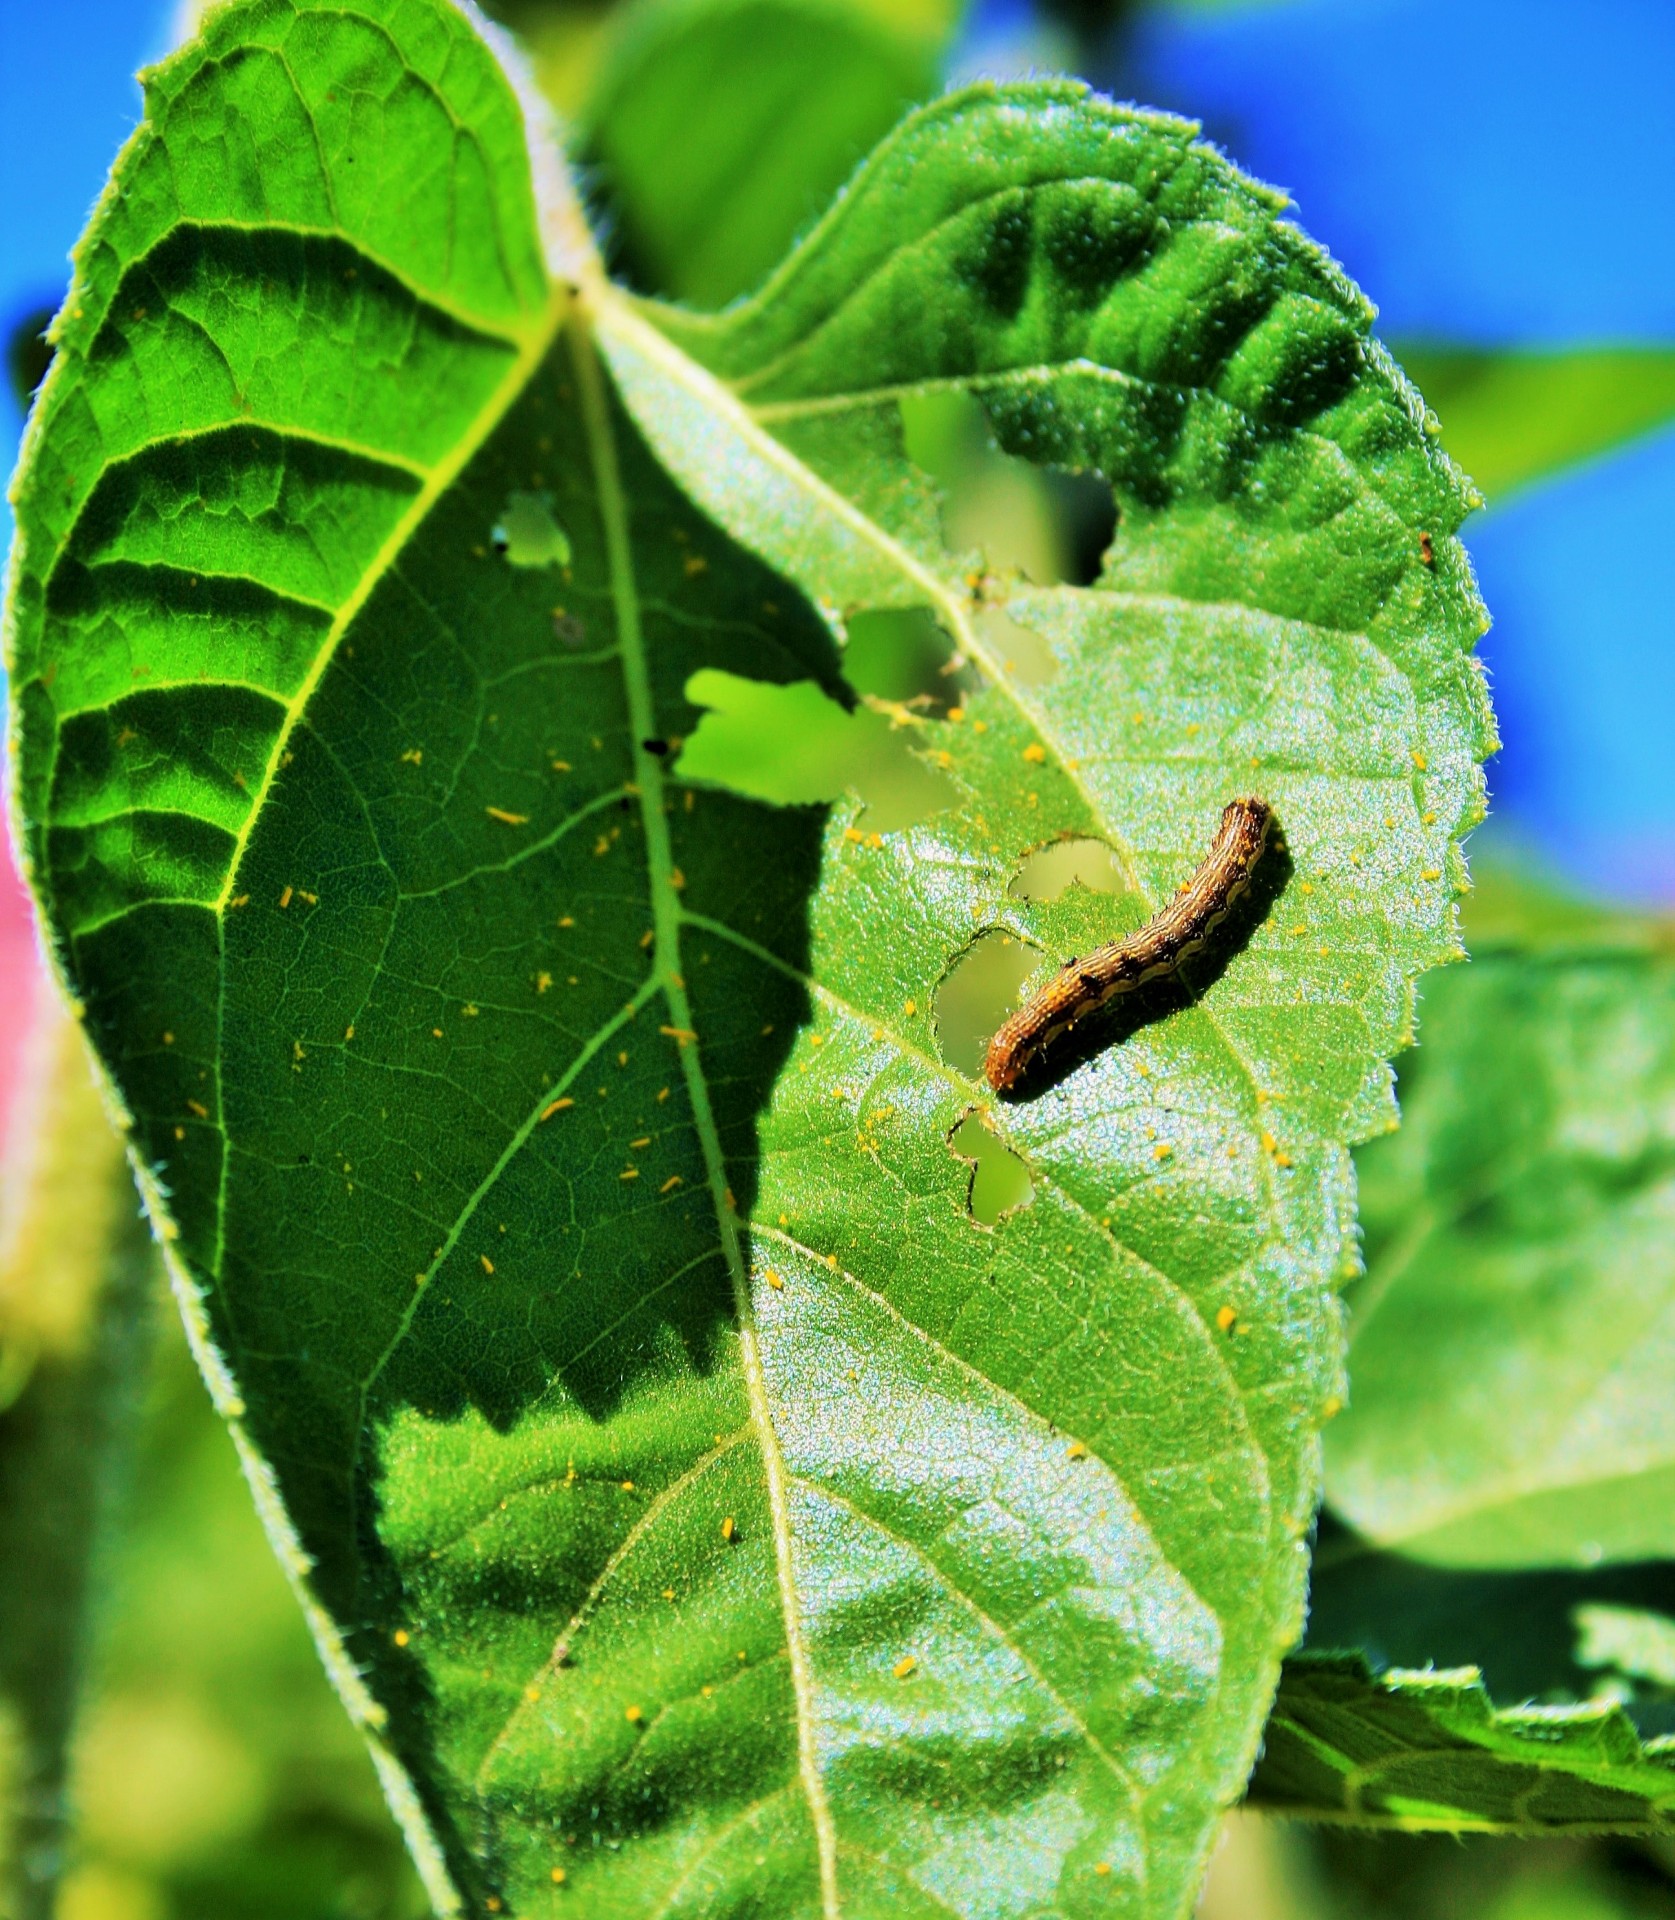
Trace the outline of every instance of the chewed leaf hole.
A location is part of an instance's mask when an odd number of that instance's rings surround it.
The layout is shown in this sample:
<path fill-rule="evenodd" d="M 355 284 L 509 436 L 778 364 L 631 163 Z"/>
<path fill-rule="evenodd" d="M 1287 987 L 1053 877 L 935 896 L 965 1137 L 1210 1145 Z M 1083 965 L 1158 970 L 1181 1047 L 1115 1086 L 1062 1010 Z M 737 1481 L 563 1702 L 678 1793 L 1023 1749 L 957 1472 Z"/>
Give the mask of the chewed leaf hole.
<path fill-rule="evenodd" d="M 981 1076 L 989 1039 L 1017 1005 L 1018 990 L 1040 964 L 1040 951 L 1012 935 L 992 930 L 979 935 L 954 962 L 937 991 L 935 1007 L 937 1039 L 944 1058 L 952 1068 L 971 1077 Z"/>
<path fill-rule="evenodd" d="M 1001 450 L 984 407 L 974 396 L 955 390 L 904 396 L 900 402 L 905 446 L 909 459 L 935 480 L 944 498 L 943 537 L 951 553 L 979 551 L 996 570 L 1015 570 L 1038 585 L 1090 585 L 1098 578 L 1119 517 L 1110 482 L 1096 472 L 1041 465 Z"/>
<path fill-rule="evenodd" d="M 491 535 L 496 549 L 511 565 L 523 568 L 563 567 L 570 565 L 572 550 L 569 536 L 552 511 L 552 496 L 544 492 L 516 491 L 510 493 Z"/>
<path fill-rule="evenodd" d="M 785 685 L 750 680 L 714 669 L 703 669 L 688 679 L 686 697 L 707 710 L 684 746 L 674 771 L 680 779 L 716 786 L 777 805 L 828 803 L 853 790 L 865 802 L 867 826 L 878 832 L 896 831 L 924 819 L 954 798 L 950 782 L 910 751 L 907 735 L 865 706 L 848 712 L 811 680 Z"/>
<path fill-rule="evenodd" d="M 972 1166 L 967 1205 L 972 1218 L 984 1226 L 993 1226 L 1007 1212 L 1030 1204 L 1033 1198 L 1033 1182 L 1026 1162 L 1006 1145 L 974 1112 L 961 1121 L 949 1136 L 949 1150 Z"/>
<path fill-rule="evenodd" d="M 1097 893 L 1116 894 L 1128 891 L 1128 880 L 1117 856 L 1105 842 L 1089 837 L 1066 837 L 1035 850 L 1023 859 L 1008 888 L 1014 897 L 1040 902 L 1054 901 L 1075 884 Z"/>
<path fill-rule="evenodd" d="M 925 608 L 864 610 L 847 618 L 843 666 L 844 677 L 855 692 L 940 713 L 958 704 L 978 681 L 956 652 L 953 640 Z"/>

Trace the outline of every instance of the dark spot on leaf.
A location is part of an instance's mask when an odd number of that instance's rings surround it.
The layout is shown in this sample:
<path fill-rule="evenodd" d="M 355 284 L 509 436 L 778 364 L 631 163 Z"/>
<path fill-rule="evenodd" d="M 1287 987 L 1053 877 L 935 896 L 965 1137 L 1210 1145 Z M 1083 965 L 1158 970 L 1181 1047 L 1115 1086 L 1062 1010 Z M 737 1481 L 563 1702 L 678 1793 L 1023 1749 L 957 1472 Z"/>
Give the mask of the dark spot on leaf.
<path fill-rule="evenodd" d="M 1020 190 L 1003 198 L 992 214 L 987 227 L 964 266 L 964 274 L 993 313 L 1004 321 L 1014 319 L 1023 305 L 1028 289 L 1032 262 L 1034 215 L 1033 196 Z"/>
<path fill-rule="evenodd" d="M 1099 305 L 1118 278 L 1134 271 L 1152 252 L 1157 239 L 1157 217 L 1133 189 L 1113 183 L 1067 184 L 1052 195 L 1043 220 L 1042 252 L 1055 280 L 1055 290 L 1073 304 L 1087 309 Z"/>

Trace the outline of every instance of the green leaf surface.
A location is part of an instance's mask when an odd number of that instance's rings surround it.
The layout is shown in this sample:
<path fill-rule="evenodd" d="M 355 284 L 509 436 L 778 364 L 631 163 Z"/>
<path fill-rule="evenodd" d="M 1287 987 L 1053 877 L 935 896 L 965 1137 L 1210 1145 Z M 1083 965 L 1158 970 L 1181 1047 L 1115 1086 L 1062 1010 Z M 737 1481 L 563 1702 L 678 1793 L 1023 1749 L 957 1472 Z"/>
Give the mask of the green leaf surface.
<path fill-rule="evenodd" d="M 1454 950 L 1459 831 L 1477 817 L 1490 721 L 1469 650 L 1483 620 L 1454 530 L 1466 498 L 1347 282 L 1188 129 L 1058 86 L 976 91 L 912 119 L 759 301 L 712 325 L 637 306 L 604 282 L 561 199 L 535 196 L 519 104 L 469 22 L 436 0 L 251 0 L 149 78 L 147 114 L 86 239 L 23 469 L 9 625 L 19 803 L 57 954 L 130 1113 L 133 1150 L 208 1374 L 340 1691 L 365 1731 L 440 1908 L 608 1915 L 1176 1915 L 1189 1907 L 1218 1811 L 1242 1790 L 1283 1651 L 1297 1638 L 1322 1417 L 1341 1387 L 1336 1282 L 1351 1259 L 1349 1142 L 1390 1119 L 1387 1057 L 1406 1035 L 1412 975 Z M 938 988 L 979 931 L 1007 931 L 1051 962 L 1140 924 L 1197 865 L 1225 800 L 1255 787 L 1276 805 L 1288 846 L 1196 974 L 1145 999 L 1114 1044 L 1029 1101 L 1004 1107 L 939 1049 Z M 945 802 L 884 832 L 853 801 L 777 808 L 681 775 L 698 688 L 812 682 L 846 705 L 835 635 L 849 615 L 926 608 L 984 683 L 943 719 L 895 710 Z M 902 386 L 975 394 L 1009 453 L 1104 472 L 1124 517 L 1096 587 L 1031 588 L 944 548 L 935 493 L 904 454 Z M 1129 890 L 1016 891 L 1025 857 L 1066 833 L 1107 845 Z M 1029 1170 L 1028 1204 L 973 1217 L 972 1116 Z"/>
<path fill-rule="evenodd" d="M 1506 1709 L 1493 1706 L 1474 1669 L 1375 1672 L 1358 1656 L 1301 1655 L 1288 1662 L 1252 1786 L 1253 1798 L 1275 1810 L 1401 1829 L 1534 1834 L 1565 1832 L 1667 1832 L 1675 1823 L 1675 1741 L 1644 1743 L 1615 1700 Z"/>
<path fill-rule="evenodd" d="M 649 0 L 628 9 L 615 29 L 584 117 L 584 156 L 597 175 L 614 255 L 647 289 L 707 307 L 720 306 L 755 285 L 778 263 L 794 236 L 817 216 L 868 150 L 910 106 L 936 92 L 940 37 L 846 0 Z"/>
<path fill-rule="evenodd" d="M 1675 354 L 1666 347 L 1623 347 L 1564 352 L 1496 352 L 1416 344 L 1401 349 L 1403 362 L 1440 418 L 1444 445 L 1472 476 L 1491 505 L 1530 482 L 1601 453 L 1675 418 Z"/>
<path fill-rule="evenodd" d="M 1352 1407 L 1328 1433 L 1328 1496 L 1335 1511 L 1371 1543 L 1441 1565 L 1482 1568 L 1578 1567 L 1675 1557 L 1675 1422 L 1668 1387 L 1675 1351 L 1675 964 L 1666 953 L 1621 947 L 1590 954 L 1561 946 L 1486 957 L 1426 993 L 1423 1048 L 1403 1073 L 1405 1123 L 1399 1137 L 1362 1156 L 1362 1207 L 1369 1272 L 1352 1299 Z"/>

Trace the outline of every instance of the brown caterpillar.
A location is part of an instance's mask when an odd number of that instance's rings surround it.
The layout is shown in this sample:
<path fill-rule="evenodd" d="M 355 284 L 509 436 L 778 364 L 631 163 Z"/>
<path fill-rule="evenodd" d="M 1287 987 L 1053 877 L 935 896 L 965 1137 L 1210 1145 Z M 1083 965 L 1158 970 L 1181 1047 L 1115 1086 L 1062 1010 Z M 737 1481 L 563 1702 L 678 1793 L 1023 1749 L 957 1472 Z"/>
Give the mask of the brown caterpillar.
<path fill-rule="evenodd" d="M 1247 795 L 1228 803 L 1206 859 L 1174 899 L 1138 931 L 1062 968 L 1056 977 L 1003 1024 L 990 1042 L 985 1063 L 986 1080 L 998 1092 L 1010 1091 L 1040 1060 L 1046 1051 L 1085 1018 L 1120 994 L 1174 972 L 1185 958 L 1199 950 L 1249 884 L 1254 868 L 1267 846 L 1274 816 L 1264 799 Z"/>

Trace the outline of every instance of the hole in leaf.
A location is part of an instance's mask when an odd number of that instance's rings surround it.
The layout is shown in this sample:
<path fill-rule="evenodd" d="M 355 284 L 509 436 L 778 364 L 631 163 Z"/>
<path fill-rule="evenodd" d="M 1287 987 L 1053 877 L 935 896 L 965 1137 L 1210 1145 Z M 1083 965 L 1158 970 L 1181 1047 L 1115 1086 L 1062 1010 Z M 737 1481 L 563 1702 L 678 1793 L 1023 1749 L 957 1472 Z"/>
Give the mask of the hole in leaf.
<path fill-rule="evenodd" d="M 7 371 L 12 394 L 20 410 L 27 411 L 51 364 L 54 350 L 47 340 L 47 333 L 56 312 L 56 303 L 31 306 L 11 320 L 6 331 L 5 350 Z"/>
<path fill-rule="evenodd" d="M 979 1224 L 993 1227 L 1005 1213 L 1030 1204 L 1033 1199 L 1033 1182 L 1026 1162 L 1003 1142 L 976 1113 L 968 1114 L 948 1136 L 950 1151 L 973 1166 L 967 1201 L 968 1211 Z"/>
<path fill-rule="evenodd" d="M 910 751 L 910 735 L 865 706 L 847 711 L 810 680 L 783 685 L 750 680 L 715 669 L 702 669 L 687 681 L 686 698 L 707 710 L 683 747 L 674 771 L 683 779 L 719 786 L 752 798 L 780 805 L 826 803 L 854 790 L 866 805 L 868 825 L 879 832 L 895 831 L 923 820 L 953 798 L 949 782 Z"/>
<path fill-rule="evenodd" d="M 568 534 L 552 512 L 552 496 L 546 492 L 513 491 L 508 496 L 500 518 L 493 529 L 491 540 L 510 565 L 525 568 L 565 567 L 570 563 L 572 550 Z"/>
<path fill-rule="evenodd" d="M 1015 570 L 1038 585 L 1091 585 L 1098 577 L 1117 524 L 1117 508 L 1110 484 L 1101 474 L 1040 465 L 1000 450 L 984 407 L 971 394 L 953 390 L 904 396 L 899 402 L 907 457 L 935 480 L 944 497 L 943 536 L 950 551 L 962 554 L 978 549 L 995 570 Z"/>
<path fill-rule="evenodd" d="M 941 713 L 958 703 L 973 680 L 956 657 L 952 639 L 925 608 L 867 610 L 853 615 L 846 622 L 847 639 L 842 662 L 845 680 L 859 694 L 923 708 L 927 712 Z"/>
<path fill-rule="evenodd" d="M 974 623 L 979 635 L 992 656 L 1012 679 L 1025 686 L 1045 686 L 1057 676 L 1058 664 L 1046 639 L 999 607 L 992 607 L 979 612 Z"/>
<path fill-rule="evenodd" d="M 1041 952 L 1013 935 L 992 929 L 977 936 L 952 965 L 937 990 L 935 1007 L 937 1040 L 944 1058 L 952 1068 L 973 1078 L 982 1074 L 989 1039 L 1016 1006 L 1019 989 L 1041 963 Z"/>
<path fill-rule="evenodd" d="M 1118 894 L 1128 890 L 1128 880 L 1115 853 L 1106 843 L 1091 837 L 1077 836 L 1060 839 L 1033 851 L 1023 859 L 1008 888 L 1014 897 L 1041 902 L 1056 900 L 1075 884 L 1097 893 Z"/>

